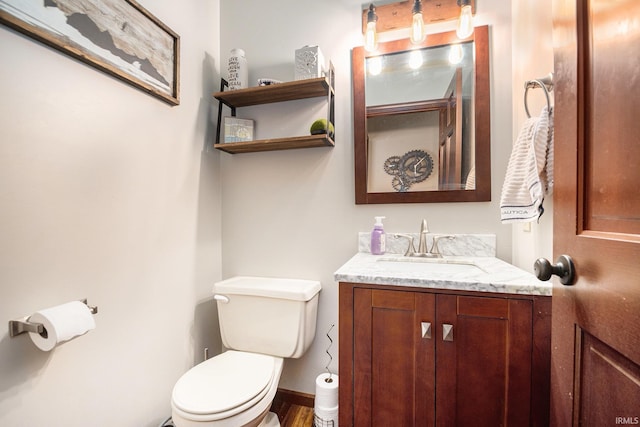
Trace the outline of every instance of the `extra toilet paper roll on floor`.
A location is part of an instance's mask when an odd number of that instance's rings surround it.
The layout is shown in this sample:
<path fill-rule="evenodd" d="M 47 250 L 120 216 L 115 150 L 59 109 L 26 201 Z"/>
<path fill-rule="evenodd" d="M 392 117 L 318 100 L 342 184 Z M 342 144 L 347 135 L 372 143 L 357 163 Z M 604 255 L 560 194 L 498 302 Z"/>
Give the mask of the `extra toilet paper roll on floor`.
<path fill-rule="evenodd" d="M 61 305 L 41 310 L 35 313 L 29 317 L 28 321 L 34 323 L 41 323 L 44 327 L 45 331 L 41 334 L 30 332 L 29 335 L 34 344 L 42 351 L 49 351 L 60 344 L 82 335 L 95 328 L 95 321 L 91 312 L 88 306 L 82 302 L 78 301 L 73 301 Z"/>
<path fill-rule="evenodd" d="M 315 407 L 324 409 L 333 408 L 337 408 L 338 404 L 338 384 L 339 386 L 338 376 L 334 374 L 324 373 L 316 377 Z"/>
<path fill-rule="evenodd" d="M 314 408 L 314 419 L 316 427 L 339 427 L 338 423 L 339 421 L 338 408 L 337 406 L 333 408 Z"/>

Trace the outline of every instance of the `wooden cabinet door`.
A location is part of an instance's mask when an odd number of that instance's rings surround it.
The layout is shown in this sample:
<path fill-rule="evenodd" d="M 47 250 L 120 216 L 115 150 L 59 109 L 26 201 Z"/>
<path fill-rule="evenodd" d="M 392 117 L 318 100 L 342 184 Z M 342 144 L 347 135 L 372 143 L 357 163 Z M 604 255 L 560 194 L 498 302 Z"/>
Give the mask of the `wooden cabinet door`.
<path fill-rule="evenodd" d="M 435 316 L 435 298 L 434 294 L 355 288 L 353 298 L 354 313 L 353 320 L 353 381 L 354 395 L 353 426 L 401 426 L 405 427 L 416 426 L 424 427 L 433 425 L 435 404 L 434 393 L 434 339 L 429 337 L 430 330 L 426 324 L 434 325 Z"/>
<path fill-rule="evenodd" d="M 340 424 L 347 427 L 430 426 L 547 426 L 549 418 L 550 297 L 520 298 L 490 297 L 369 288 L 351 284 L 340 284 Z"/>
<path fill-rule="evenodd" d="M 436 363 L 436 424 L 440 426 L 522 426 L 531 425 L 531 406 L 533 317 L 531 300 L 527 300 L 447 295 L 437 295 Z"/>

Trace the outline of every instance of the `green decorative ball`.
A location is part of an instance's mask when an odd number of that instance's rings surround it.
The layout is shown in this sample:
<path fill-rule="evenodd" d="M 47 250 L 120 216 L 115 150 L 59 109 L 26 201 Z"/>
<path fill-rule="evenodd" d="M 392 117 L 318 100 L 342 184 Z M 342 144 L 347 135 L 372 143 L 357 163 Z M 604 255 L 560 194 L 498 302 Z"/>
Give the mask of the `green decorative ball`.
<path fill-rule="evenodd" d="M 310 133 L 313 135 L 322 134 L 326 134 L 327 132 L 327 119 L 319 119 L 315 121 L 314 121 L 310 128 Z M 333 125 L 334 124 L 329 123 L 329 134 L 332 135 L 334 130 Z"/>

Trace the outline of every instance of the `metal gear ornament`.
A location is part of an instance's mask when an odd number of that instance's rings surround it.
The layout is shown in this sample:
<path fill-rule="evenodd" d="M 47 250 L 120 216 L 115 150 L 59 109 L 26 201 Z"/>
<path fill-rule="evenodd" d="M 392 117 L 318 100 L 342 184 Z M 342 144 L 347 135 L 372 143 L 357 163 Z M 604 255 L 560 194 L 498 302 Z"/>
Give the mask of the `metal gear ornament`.
<path fill-rule="evenodd" d="M 386 159 L 384 163 L 384 169 L 386 173 L 393 176 L 392 181 L 392 187 L 398 192 L 404 192 L 408 191 L 412 184 L 422 182 L 429 177 L 433 169 L 433 160 L 430 154 L 423 150 L 412 150 L 401 156 L 392 156 Z"/>
<path fill-rule="evenodd" d="M 425 150 L 412 150 L 404 155 L 401 160 L 401 167 L 404 173 L 408 178 L 411 183 L 417 183 L 426 180 L 432 172 L 433 165 L 433 161 L 430 155 Z"/>
<path fill-rule="evenodd" d="M 411 185 L 411 183 L 407 181 L 401 176 L 394 176 L 392 180 L 392 187 L 398 192 L 407 192 Z"/>
<path fill-rule="evenodd" d="M 401 157 L 399 156 L 391 156 L 385 161 L 384 165 L 384 169 L 387 174 L 396 176 L 401 174 L 400 164 L 401 162 Z"/>

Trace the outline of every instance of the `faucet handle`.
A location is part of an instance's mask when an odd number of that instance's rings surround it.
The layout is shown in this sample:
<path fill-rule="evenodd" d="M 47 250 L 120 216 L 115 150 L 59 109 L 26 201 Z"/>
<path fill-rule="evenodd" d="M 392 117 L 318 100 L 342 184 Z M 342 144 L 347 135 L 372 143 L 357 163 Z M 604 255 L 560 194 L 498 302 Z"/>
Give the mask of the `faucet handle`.
<path fill-rule="evenodd" d="M 440 239 L 454 240 L 456 236 L 447 235 L 443 235 L 441 236 L 434 236 L 433 239 L 432 247 L 430 251 L 431 253 L 435 255 L 439 256 L 443 255 L 440 252 L 438 244 Z"/>
<path fill-rule="evenodd" d="M 406 251 L 404 255 L 405 256 L 413 256 L 416 252 L 414 244 L 414 236 L 409 234 L 400 234 L 398 233 L 393 235 L 394 238 L 399 238 L 403 237 L 407 239 L 409 243 Z"/>

